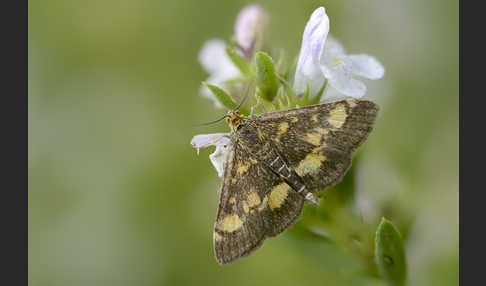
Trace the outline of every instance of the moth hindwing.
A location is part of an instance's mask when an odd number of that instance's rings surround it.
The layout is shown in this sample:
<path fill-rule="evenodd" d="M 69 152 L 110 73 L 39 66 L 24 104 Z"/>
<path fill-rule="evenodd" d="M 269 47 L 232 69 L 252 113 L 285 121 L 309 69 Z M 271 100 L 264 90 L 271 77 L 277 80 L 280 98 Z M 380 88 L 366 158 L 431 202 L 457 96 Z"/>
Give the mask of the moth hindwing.
<path fill-rule="evenodd" d="M 379 108 L 375 103 L 365 100 L 349 99 L 281 111 L 266 113 L 256 117 L 244 117 L 237 111 L 229 111 L 227 121 L 232 130 L 230 149 L 226 160 L 219 205 L 214 231 L 214 248 L 217 261 L 221 264 L 226 264 L 249 254 L 261 245 L 265 238 L 277 235 L 291 226 L 301 215 L 304 202 L 317 204 L 315 193 L 339 182 L 350 166 L 352 153 L 366 138 L 371 131 Z"/>

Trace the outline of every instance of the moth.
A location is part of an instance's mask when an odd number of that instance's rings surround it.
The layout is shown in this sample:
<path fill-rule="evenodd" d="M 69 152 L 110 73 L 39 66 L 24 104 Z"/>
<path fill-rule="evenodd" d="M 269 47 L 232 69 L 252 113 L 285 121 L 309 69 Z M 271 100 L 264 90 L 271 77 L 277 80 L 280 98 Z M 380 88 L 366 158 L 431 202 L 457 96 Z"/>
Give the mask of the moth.
<path fill-rule="evenodd" d="M 315 193 L 338 183 L 350 167 L 352 154 L 364 141 L 372 129 L 379 107 L 369 100 L 346 99 L 342 100 L 246 117 L 237 110 L 231 110 L 226 114 L 225 119 L 231 130 L 227 156 L 224 165 L 224 171 L 219 203 L 213 235 L 214 253 L 219 264 L 228 264 L 255 251 L 266 238 L 276 236 L 293 225 L 298 220 L 306 203 L 319 205 Z"/>

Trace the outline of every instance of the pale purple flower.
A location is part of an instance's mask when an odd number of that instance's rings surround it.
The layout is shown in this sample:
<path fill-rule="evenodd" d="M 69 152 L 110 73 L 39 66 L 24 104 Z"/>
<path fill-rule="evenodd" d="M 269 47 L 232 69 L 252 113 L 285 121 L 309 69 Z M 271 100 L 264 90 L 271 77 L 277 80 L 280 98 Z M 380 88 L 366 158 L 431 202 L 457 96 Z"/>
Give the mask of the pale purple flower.
<path fill-rule="evenodd" d="M 294 80 L 294 87 L 297 92 L 300 93 L 305 91 L 308 84 L 311 95 L 315 95 L 323 85 L 325 78 L 320 67 L 321 61 L 321 57 L 324 52 L 324 46 L 329 30 L 329 20 L 324 7 L 320 7 L 313 12 L 304 29 L 303 38 Z"/>
<path fill-rule="evenodd" d="M 191 141 L 192 146 L 197 149 L 197 153 L 199 154 L 199 148 L 203 148 L 211 146 L 216 146 L 216 150 L 209 157 L 211 162 L 215 168 L 218 173 L 218 177 L 222 177 L 224 173 L 224 163 L 226 160 L 229 145 L 231 142 L 230 137 L 230 133 L 216 133 L 212 134 L 202 134 L 194 136 Z"/>
<path fill-rule="evenodd" d="M 241 72 L 239 70 L 233 63 L 226 53 L 226 44 L 223 40 L 217 39 L 211 39 L 204 44 L 198 56 L 199 61 L 202 66 L 209 74 L 209 76 L 206 80 L 207 83 L 223 88 L 225 81 L 241 76 Z M 200 94 L 205 97 L 211 99 L 217 103 L 217 101 L 214 96 L 208 88 L 203 85 L 200 89 Z"/>
<path fill-rule="evenodd" d="M 328 35 L 329 29 L 329 19 L 323 6 L 314 11 L 304 30 L 303 39 L 294 81 L 294 87 L 297 92 L 304 92 L 308 84 L 311 96 L 315 96 L 322 86 L 325 80 L 329 80 L 327 90 L 322 99 L 323 101 L 340 99 L 346 97 L 362 98 L 366 92 L 366 87 L 364 83 L 354 77 L 362 77 L 375 80 L 383 77 L 385 70 L 379 61 L 373 57 L 365 54 L 357 54 L 347 55 L 341 44 L 336 40 Z"/>
<path fill-rule="evenodd" d="M 256 4 L 252 4 L 243 8 L 239 13 L 236 20 L 234 29 L 235 31 L 235 37 L 236 41 L 241 48 L 246 52 L 251 52 L 255 43 L 262 40 L 264 30 L 266 26 L 268 17 L 263 8 Z"/>
<path fill-rule="evenodd" d="M 355 54 L 347 55 L 344 49 L 339 42 L 330 36 L 327 39 L 324 49 L 324 53 L 321 58 L 321 68 L 322 72 L 329 82 L 329 86 L 345 96 L 356 98 L 360 98 L 365 95 L 367 89 L 364 83 L 355 77 L 362 77 L 373 80 L 383 77 L 385 69 L 377 59 L 371 56 L 364 54 Z M 324 95 L 324 99 L 328 98 L 333 96 Z"/>

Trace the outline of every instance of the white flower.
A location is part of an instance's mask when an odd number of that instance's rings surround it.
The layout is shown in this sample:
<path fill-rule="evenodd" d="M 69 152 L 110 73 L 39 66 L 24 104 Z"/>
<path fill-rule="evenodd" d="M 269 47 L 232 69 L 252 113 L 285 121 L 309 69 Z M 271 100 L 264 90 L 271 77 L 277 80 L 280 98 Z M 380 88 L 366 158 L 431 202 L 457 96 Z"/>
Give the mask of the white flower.
<path fill-rule="evenodd" d="M 203 148 L 211 146 L 216 146 L 216 151 L 209 156 L 211 162 L 217 171 L 219 177 L 222 177 L 224 173 L 224 163 L 226 159 L 230 142 L 230 133 L 215 133 L 213 134 L 203 134 L 194 136 L 191 142 L 192 146 L 197 149 L 197 153 L 199 154 L 199 148 Z"/>
<path fill-rule="evenodd" d="M 211 39 L 204 44 L 198 56 L 199 61 L 203 68 L 210 74 L 206 81 L 207 83 L 221 87 L 223 82 L 241 75 L 240 71 L 237 68 L 226 53 L 226 44 L 223 40 L 217 39 Z M 214 96 L 208 88 L 203 85 L 200 89 L 201 95 L 217 102 Z"/>
<path fill-rule="evenodd" d="M 360 98 L 364 96 L 367 90 L 365 84 L 354 77 L 357 76 L 375 80 L 383 77 L 385 71 L 384 68 L 378 60 L 371 56 L 364 54 L 356 54 L 346 55 L 345 51 L 337 40 L 328 36 L 325 46 L 323 55 L 321 59 L 321 69 L 324 75 L 328 80 L 331 87 L 344 95 L 356 98 Z"/>
<path fill-rule="evenodd" d="M 354 77 L 357 76 L 372 79 L 378 79 L 382 77 L 385 71 L 380 62 L 373 57 L 365 54 L 357 54 L 347 55 L 344 49 L 338 41 L 328 35 L 329 27 L 329 20 L 323 7 L 320 7 L 314 11 L 304 30 L 303 39 L 294 81 L 294 87 L 297 92 L 303 92 L 308 84 L 311 95 L 315 95 L 321 88 L 326 77 L 328 80 L 328 90 L 324 96 L 323 100 L 339 99 L 347 96 L 356 98 L 360 98 L 364 96 L 366 92 L 366 87 L 363 82 Z"/>
<path fill-rule="evenodd" d="M 324 7 L 320 7 L 313 12 L 305 27 L 303 35 L 302 43 L 294 80 L 294 87 L 297 92 L 300 93 L 305 91 L 308 84 L 309 86 L 310 95 L 315 95 L 323 85 L 325 79 L 320 67 L 320 60 L 323 53 L 325 43 L 329 30 L 329 20 Z"/>
<path fill-rule="evenodd" d="M 251 50 L 256 41 L 261 41 L 265 27 L 267 23 L 267 16 L 263 8 L 256 4 L 252 4 L 243 8 L 239 13 L 236 20 L 234 29 L 235 31 L 235 38 L 238 44 L 247 52 L 251 52 Z"/>

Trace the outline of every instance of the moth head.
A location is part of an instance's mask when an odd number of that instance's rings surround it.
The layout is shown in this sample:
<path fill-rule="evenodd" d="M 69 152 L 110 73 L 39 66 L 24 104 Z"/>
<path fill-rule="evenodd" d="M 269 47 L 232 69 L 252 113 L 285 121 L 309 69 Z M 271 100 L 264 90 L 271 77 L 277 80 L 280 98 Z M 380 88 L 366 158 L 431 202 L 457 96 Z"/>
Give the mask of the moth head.
<path fill-rule="evenodd" d="M 237 129 L 240 124 L 240 123 L 244 116 L 237 110 L 230 110 L 226 115 L 225 119 L 227 123 L 234 132 L 236 132 Z"/>

